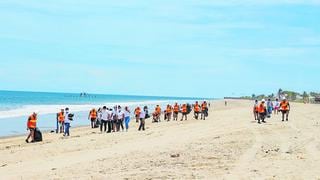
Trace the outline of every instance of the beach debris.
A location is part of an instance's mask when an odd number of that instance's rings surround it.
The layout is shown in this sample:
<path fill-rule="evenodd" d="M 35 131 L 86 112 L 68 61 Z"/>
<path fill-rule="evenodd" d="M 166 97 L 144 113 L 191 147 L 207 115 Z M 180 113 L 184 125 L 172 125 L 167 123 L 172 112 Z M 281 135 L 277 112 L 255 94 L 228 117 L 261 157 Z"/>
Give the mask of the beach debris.
<path fill-rule="evenodd" d="M 57 168 L 53 168 L 50 170 L 54 171 L 58 169 Z"/>
<path fill-rule="evenodd" d="M 3 165 L 0 166 L 3 167 L 7 166 L 7 164 L 3 164 Z"/>
<path fill-rule="evenodd" d="M 221 136 L 218 136 L 214 137 L 214 139 L 219 139 L 220 137 Z"/>
<path fill-rule="evenodd" d="M 172 158 L 176 158 L 180 157 L 180 154 L 171 154 L 170 157 Z"/>

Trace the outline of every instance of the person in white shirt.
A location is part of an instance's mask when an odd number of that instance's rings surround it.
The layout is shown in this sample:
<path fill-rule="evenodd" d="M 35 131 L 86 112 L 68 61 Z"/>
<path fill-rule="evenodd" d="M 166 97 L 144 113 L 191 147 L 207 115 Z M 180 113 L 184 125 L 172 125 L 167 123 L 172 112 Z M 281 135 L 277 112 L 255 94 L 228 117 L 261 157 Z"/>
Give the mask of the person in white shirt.
<path fill-rule="evenodd" d="M 123 110 L 122 112 L 121 106 L 118 106 L 117 117 L 117 131 L 120 131 L 120 126 L 123 132 L 124 131 L 124 127 L 123 124 L 125 116 Z"/>
<path fill-rule="evenodd" d="M 65 127 L 64 136 L 70 136 L 70 127 L 71 121 L 74 119 L 70 116 L 69 109 L 70 108 L 65 108 L 65 119 L 64 123 Z"/>
<path fill-rule="evenodd" d="M 108 118 L 107 122 L 108 126 L 108 130 L 107 133 L 111 133 L 111 132 L 113 129 L 113 110 L 112 109 L 108 109 Z"/>
<path fill-rule="evenodd" d="M 280 109 L 280 103 L 278 97 L 274 103 L 273 102 L 274 108 L 274 114 L 278 114 Z"/>
<path fill-rule="evenodd" d="M 101 113 L 101 117 L 100 132 L 105 132 L 106 132 L 107 127 L 105 126 L 107 126 L 108 114 L 108 110 L 106 106 L 104 106 Z M 103 127 L 104 127 L 104 131 L 103 131 Z"/>
<path fill-rule="evenodd" d="M 145 131 L 145 123 L 146 111 L 144 110 L 140 112 L 140 125 L 138 130 L 141 131 L 141 130 Z"/>
<path fill-rule="evenodd" d="M 124 111 L 125 121 L 125 127 L 127 132 L 129 128 L 130 119 L 131 121 L 130 117 L 131 113 L 128 107 L 126 106 Z"/>

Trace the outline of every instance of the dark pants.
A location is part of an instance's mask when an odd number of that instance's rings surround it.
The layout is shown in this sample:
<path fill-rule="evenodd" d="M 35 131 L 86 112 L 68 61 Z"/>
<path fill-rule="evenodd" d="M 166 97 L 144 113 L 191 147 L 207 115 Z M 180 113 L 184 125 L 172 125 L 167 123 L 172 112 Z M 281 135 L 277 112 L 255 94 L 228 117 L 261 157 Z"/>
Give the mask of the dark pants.
<path fill-rule="evenodd" d="M 287 122 L 288 120 L 289 111 L 285 110 L 282 110 L 282 121 L 284 121 L 285 117 Z"/>
<path fill-rule="evenodd" d="M 104 132 L 106 132 L 107 126 L 107 121 L 105 120 L 101 120 L 100 129 L 101 133 L 103 130 L 103 126 L 104 128 Z"/>
<path fill-rule="evenodd" d="M 123 119 L 118 119 L 116 122 L 116 130 L 119 131 L 120 131 L 120 126 L 122 130 L 124 130 L 123 121 Z"/>
<path fill-rule="evenodd" d="M 258 122 L 259 123 L 261 122 L 259 121 L 265 122 L 266 114 L 267 113 L 259 113 Z"/>
<path fill-rule="evenodd" d="M 111 133 L 113 127 L 112 126 L 112 121 L 110 120 L 107 121 L 108 129 L 107 133 Z"/>
<path fill-rule="evenodd" d="M 140 119 L 140 125 L 138 130 L 141 131 L 141 130 L 145 131 L 145 119 L 141 118 Z"/>
<path fill-rule="evenodd" d="M 199 113 L 200 112 L 194 112 L 194 116 L 196 120 L 197 119 L 198 121 Z"/>
<path fill-rule="evenodd" d="M 91 118 L 91 128 L 95 128 L 95 124 L 96 120 L 95 118 Z"/>
<path fill-rule="evenodd" d="M 207 110 L 203 110 L 201 113 L 201 119 L 205 120 L 206 116 L 208 116 L 208 111 Z"/>

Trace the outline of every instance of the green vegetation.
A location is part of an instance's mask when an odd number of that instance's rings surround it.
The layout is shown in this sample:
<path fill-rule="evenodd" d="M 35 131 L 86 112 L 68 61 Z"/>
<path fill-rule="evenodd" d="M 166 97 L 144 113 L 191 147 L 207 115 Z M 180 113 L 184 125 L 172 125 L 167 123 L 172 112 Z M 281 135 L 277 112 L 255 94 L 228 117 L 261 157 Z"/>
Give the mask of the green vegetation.
<path fill-rule="evenodd" d="M 239 98 L 241 99 L 245 99 L 252 100 L 259 99 L 257 100 L 266 99 L 270 99 L 274 100 L 277 98 L 279 99 L 284 96 L 290 101 L 298 102 L 302 102 L 309 103 L 307 102 L 313 103 L 319 99 L 320 99 L 320 92 L 311 92 L 309 93 L 305 91 L 301 93 L 293 91 L 287 90 L 280 89 L 278 90 L 276 95 L 273 93 L 269 95 L 262 94 L 260 95 L 253 94 L 250 96 L 244 96 Z"/>

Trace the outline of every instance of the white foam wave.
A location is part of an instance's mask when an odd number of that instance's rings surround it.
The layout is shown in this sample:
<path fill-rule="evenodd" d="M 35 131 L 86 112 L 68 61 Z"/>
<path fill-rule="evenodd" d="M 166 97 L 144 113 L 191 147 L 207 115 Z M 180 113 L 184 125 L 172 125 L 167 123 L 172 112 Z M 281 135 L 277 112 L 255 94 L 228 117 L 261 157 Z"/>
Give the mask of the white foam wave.
<path fill-rule="evenodd" d="M 110 103 L 106 103 L 102 105 L 88 105 L 90 104 L 82 105 L 68 105 L 64 104 L 58 105 L 28 105 L 15 109 L 0 111 L 0 119 L 19 117 L 27 116 L 34 112 L 36 112 L 40 114 L 40 115 L 53 114 L 58 112 L 62 109 L 67 107 L 69 108 L 71 112 L 79 112 L 88 111 L 93 108 L 97 108 L 103 106 L 112 107 L 115 105 L 119 105 L 123 107 L 126 106 L 132 107 L 137 106 L 142 106 L 147 105 L 149 106 L 158 104 L 162 106 L 163 106 L 168 103 L 174 104 L 172 103 L 176 102 L 180 103 L 185 102 L 192 102 L 189 100 L 182 100 L 178 101 L 174 100 L 168 100 L 164 101 L 152 101 L 136 102 L 132 102 Z"/>

